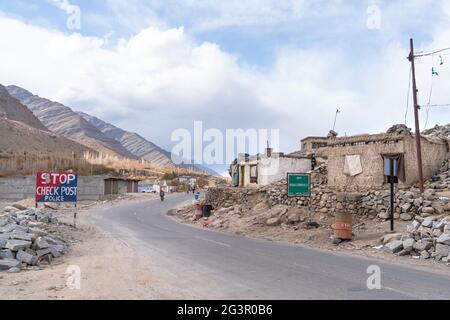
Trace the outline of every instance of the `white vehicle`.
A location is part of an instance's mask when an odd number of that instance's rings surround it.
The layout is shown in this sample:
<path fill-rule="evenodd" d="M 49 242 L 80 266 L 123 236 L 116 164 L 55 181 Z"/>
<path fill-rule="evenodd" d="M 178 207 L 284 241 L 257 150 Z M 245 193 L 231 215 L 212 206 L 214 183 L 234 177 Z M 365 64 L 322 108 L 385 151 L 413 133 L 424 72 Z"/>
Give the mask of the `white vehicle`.
<path fill-rule="evenodd" d="M 141 189 L 141 193 L 157 193 L 157 191 L 152 187 L 148 187 Z"/>

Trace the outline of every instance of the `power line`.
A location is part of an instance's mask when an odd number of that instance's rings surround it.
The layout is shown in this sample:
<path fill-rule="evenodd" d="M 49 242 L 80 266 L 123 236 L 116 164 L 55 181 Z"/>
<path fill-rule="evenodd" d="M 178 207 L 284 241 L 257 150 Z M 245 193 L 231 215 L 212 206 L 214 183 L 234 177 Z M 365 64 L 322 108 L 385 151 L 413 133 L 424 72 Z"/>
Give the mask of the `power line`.
<path fill-rule="evenodd" d="M 431 108 L 434 107 L 450 107 L 450 103 L 448 104 L 436 104 L 428 106 Z"/>
<path fill-rule="evenodd" d="M 433 54 L 431 64 L 432 68 L 432 72 L 430 80 L 430 89 L 428 102 L 426 112 L 426 118 L 424 127 L 424 131 L 427 127 L 427 126 L 429 118 L 430 108 L 432 96 L 433 90 L 433 83 L 435 74 L 434 71 L 434 56 Z"/>
<path fill-rule="evenodd" d="M 434 55 L 438 53 L 450 50 L 450 47 L 446 48 L 430 52 L 429 53 L 425 53 L 413 56 L 416 58 L 420 57 L 424 57 Z"/>
<path fill-rule="evenodd" d="M 409 77 L 408 84 L 407 99 L 405 115 L 405 126 L 407 122 L 407 117 L 409 108 L 410 98 L 411 81 L 412 73 L 412 68 L 410 67 Z"/>

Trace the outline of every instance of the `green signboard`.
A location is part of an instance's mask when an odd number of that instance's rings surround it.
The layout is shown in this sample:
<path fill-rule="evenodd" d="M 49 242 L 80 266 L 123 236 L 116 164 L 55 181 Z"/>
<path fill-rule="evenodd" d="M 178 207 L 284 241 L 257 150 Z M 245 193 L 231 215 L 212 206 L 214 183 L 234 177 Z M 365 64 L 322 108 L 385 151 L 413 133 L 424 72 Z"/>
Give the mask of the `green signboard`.
<path fill-rule="evenodd" d="M 288 185 L 288 196 L 291 197 L 307 197 L 311 196 L 311 179 L 309 174 L 288 173 L 287 177 Z"/>

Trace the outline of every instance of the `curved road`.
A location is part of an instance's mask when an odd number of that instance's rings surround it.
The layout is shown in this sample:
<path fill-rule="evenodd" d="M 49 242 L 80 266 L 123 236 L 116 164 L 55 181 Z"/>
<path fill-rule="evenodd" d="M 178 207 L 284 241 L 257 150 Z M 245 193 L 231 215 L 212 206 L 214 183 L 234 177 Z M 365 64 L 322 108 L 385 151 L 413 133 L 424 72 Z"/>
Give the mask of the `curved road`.
<path fill-rule="evenodd" d="M 168 210 L 191 198 L 186 195 L 169 195 L 163 204 L 158 200 L 124 203 L 95 212 L 94 220 L 97 225 L 130 246 L 138 246 L 140 252 L 150 256 L 157 270 L 165 270 L 160 275 L 162 280 L 184 292 L 190 293 L 187 297 L 205 299 L 450 299 L 450 276 L 436 274 L 396 265 L 382 263 L 365 259 L 339 255 L 328 252 L 258 240 L 250 239 L 240 236 L 215 232 L 177 223 L 165 215 Z M 372 265 L 379 265 L 381 272 L 381 290 L 368 290 L 366 283 L 368 277 L 367 268 Z"/>

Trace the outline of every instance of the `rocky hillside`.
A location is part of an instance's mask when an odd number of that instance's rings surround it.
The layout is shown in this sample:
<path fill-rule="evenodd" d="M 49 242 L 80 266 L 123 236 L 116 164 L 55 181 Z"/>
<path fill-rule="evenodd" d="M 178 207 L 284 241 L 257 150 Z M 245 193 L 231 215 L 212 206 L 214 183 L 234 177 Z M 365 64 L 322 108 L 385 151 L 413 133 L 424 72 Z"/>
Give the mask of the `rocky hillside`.
<path fill-rule="evenodd" d="M 78 112 L 83 118 L 98 129 L 108 137 L 117 141 L 132 154 L 140 159 L 143 159 L 153 164 L 168 167 L 174 167 L 176 166 L 172 160 L 171 153 L 163 149 L 134 132 L 128 132 L 102 120 L 88 114 L 82 112 Z M 199 165 L 180 164 L 179 167 L 199 172 L 204 172 L 218 177 L 218 173 L 206 167 Z"/>
<path fill-rule="evenodd" d="M 29 126 L 21 122 L 4 119 L 0 119 L 0 154 L 10 152 L 14 154 L 26 152 L 29 153 L 37 152 L 42 153 L 71 153 L 73 152 L 81 156 L 84 152 L 89 151 L 94 152 L 92 149 L 68 139 L 57 135 L 48 131 L 39 130 Z"/>
<path fill-rule="evenodd" d="M 132 154 L 137 157 L 159 166 L 171 167 L 175 166 L 171 159 L 170 153 L 144 138 L 136 133 L 125 131 L 109 123 L 103 121 L 95 117 L 79 111 L 78 114 L 108 137 L 117 141 Z"/>
<path fill-rule="evenodd" d="M 46 127 L 40 122 L 28 108 L 20 103 L 20 101 L 10 95 L 4 86 L 0 85 L 0 118 L 12 120 L 17 121 L 24 123 L 34 128 L 41 130 L 48 131 Z"/>
<path fill-rule="evenodd" d="M 35 116 L 40 120 L 45 127 L 52 131 L 65 137 L 76 141 L 98 151 L 114 155 L 134 159 L 138 159 L 117 141 L 107 136 L 94 126 L 87 121 L 81 116 L 65 105 L 34 95 L 26 90 L 16 86 L 8 86 L 6 89 L 10 94 L 30 109 Z"/>

